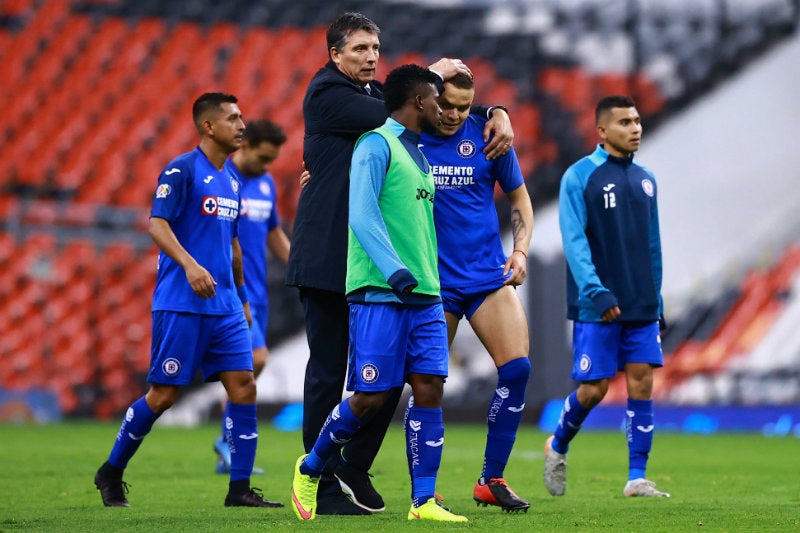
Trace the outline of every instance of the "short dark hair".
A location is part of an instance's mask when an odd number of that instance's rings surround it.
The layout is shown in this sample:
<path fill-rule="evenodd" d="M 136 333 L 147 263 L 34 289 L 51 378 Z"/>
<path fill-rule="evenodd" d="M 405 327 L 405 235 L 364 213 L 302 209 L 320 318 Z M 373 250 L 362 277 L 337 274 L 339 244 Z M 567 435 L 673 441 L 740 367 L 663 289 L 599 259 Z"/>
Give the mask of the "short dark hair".
<path fill-rule="evenodd" d="M 198 131 L 202 131 L 201 127 L 204 115 L 211 110 L 218 110 L 222 103 L 237 103 L 238 99 L 234 96 L 230 94 L 217 92 L 203 94 L 194 101 L 192 109 L 193 119 Z"/>
<path fill-rule="evenodd" d="M 259 146 L 261 143 L 266 142 L 276 146 L 280 146 L 286 142 L 287 137 L 283 129 L 277 124 L 271 121 L 264 119 L 257 119 L 259 120 L 247 121 L 243 135 L 245 140 L 253 147 Z"/>
<path fill-rule="evenodd" d="M 619 95 L 610 95 L 602 98 L 598 101 L 595 112 L 596 123 L 600 123 L 600 118 L 602 114 L 614 108 L 625 108 L 636 107 L 633 99 L 627 96 Z"/>
<path fill-rule="evenodd" d="M 384 85 L 384 100 L 387 111 L 391 114 L 402 107 L 411 98 L 417 94 L 419 94 L 420 86 L 427 84 L 435 84 L 439 77 L 431 71 L 418 65 L 412 64 L 407 64 L 396 68 L 390 72 Z"/>
<path fill-rule="evenodd" d="M 444 81 L 448 83 L 458 88 L 463 89 L 473 89 L 475 86 L 473 78 L 467 74 L 463 72 L 458 72 L 452 77 Z"/>
<path fill-rule="evenodd" d="M 327 49 L 329 54 L 332 47 L 342 51 L 346 43 L 347 39 L 353 32 L 361 30 L 376 34 L 380 34 L 380 30 L 376 23 L 359 12 L 346 12 L 339 16 L 329 27 L 326 34 L 327 44 Z"/>

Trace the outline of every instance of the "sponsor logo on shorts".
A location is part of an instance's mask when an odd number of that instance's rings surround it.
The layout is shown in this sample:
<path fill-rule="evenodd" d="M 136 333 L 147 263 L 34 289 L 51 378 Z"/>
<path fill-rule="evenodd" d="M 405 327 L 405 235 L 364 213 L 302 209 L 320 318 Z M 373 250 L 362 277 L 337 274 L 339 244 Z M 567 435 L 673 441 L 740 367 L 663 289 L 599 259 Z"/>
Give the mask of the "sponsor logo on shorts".
<path fill-rule="evenodd" d="M 360 371 L 360 375 L 363 382 L 369 384 L 374 383 L 378 380 L 379 374 L 377 367 L 374 364 L 368 363 L 363 365 Z"/>
<path fill-rule="evenodd" d="M 169 358 L 162 363 L 162 369 L 165 375 L 172 377 L 177 375 L 180 371 L 181 365 L 177 359 L 173 358 Z"/>
<path fill-rule="evenodd" d="M 588 373 L 591 368 L 592 364 L 591 360 L 588 354 L 582 354 L 579 363 L 579 368 L 582 373 Z"/>

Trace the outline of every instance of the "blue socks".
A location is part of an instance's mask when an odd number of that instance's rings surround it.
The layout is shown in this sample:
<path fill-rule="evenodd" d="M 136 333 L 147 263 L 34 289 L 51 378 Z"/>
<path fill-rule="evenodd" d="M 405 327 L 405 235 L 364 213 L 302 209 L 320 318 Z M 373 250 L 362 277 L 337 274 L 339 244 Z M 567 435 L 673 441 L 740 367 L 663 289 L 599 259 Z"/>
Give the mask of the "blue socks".
<path fill-rule="evenodd" d="M 502 478 L 507 462 L 516 439 L 517 431 L 521 421 L 525 400 L 525 393 L 531 369 L 530 359 L 526 357 L 512 360 L 498 368 L 498 384 L 487 412 L 487 423 L 488 429 L 481 482 L 485 483 L 494 478 Z"/>
<path fill-rule="evenodd" d="M 150 431 L 154 423 L 160 415 L 151 410 L 143 396 L 129 407 L 124 418 L 109 457 L 108 462 L 113 466 L 124 470 L 128 463 L 139 447 L 143 439 Z"/>
<path fill-rule="evenodd" d="M 588 415 L 590 410 L 581 405 L 577 398 L 577 391 L 573 391 L 565 400 L 564 405 L 559 420 L 551 445 L 554 451 L 562 454 L 566 454 L 568 450 L 570 442 L 578 432 L 583 422 Z"/>
<path fill-rule="evenodd" d="M 424 408 L 411 405 L 408 409 L 405 423 L 406 443 L 406 450 L 411 480 L 413 506 L 418 507 L 434 497 L 435 491 L 436 479 L 441 461 L 444 438 L 443 414 L 441 408 Z"/>
<path fill-rule="evenodd" d="M 626 432 L 629 451 L 629 480 L 644 478 L 650 451 L 652 447 L 654 425 L 653 400 L 634 400 L 629 398 L 627 402 L 626 419 Z"/>
<path fill-rule="evenodd" d="M 322 428 L 313 448 L 300 467 L 300 473 L 314 477 L 319 477 L 322 473 L 324 466 L 328 459 L 346 443 L 350 440 L 362 425 L 362 420 L 356 417 L 349 406 L 349 399 L 345 399 L 332 410 Z"/>
<path fill-rule="evenodd" d="M 256 404 L 236 404 L 229 401 L 226 410 L 226 414 L 223 419 L 224 431 L 223 436 L 230 446 L 231 456 L 231 463 L 230 482 L 250 478 L 255 460 L 258 438 L 256 411 Z"/>

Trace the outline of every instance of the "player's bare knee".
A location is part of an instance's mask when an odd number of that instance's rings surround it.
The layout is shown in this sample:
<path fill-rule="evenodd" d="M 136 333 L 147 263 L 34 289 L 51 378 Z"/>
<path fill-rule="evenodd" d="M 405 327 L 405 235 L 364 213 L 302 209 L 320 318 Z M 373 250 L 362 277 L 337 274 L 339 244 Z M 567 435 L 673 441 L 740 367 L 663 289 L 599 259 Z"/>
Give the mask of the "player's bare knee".
<path fill-rule="evenodd" d="M 363 420 L 370 419 L 382 406 L 386 400 L 389 392 L 356 392 L 349 400 L 349 407 L 355 416 Z"/>
<path fill-rule="evenodd" d="M 609 380 L 597 380 L 599 381 L 584 382 L 579 386 L 578 395 L 578 399 L 582 406 L 591 409 L 602 401 L 608 390 Z"/>
<path fill-rule="evenodd" d="M 431 408 L 436 408 L 440 407 L 443 393 L 443 378 L 440 376 L 417 374 L 412 374 L 409 379 L 414 397 L 414 403 L 416 407 Z"/>
<path fill-rule="evenodd" d="M 154 384 L 148 391 L 145 398 L 146 401 L 151 410 L 156 413 L 162 413 L 171 407 L 177 399 L 179 394 L 179 387 L 160 385 Z"/>

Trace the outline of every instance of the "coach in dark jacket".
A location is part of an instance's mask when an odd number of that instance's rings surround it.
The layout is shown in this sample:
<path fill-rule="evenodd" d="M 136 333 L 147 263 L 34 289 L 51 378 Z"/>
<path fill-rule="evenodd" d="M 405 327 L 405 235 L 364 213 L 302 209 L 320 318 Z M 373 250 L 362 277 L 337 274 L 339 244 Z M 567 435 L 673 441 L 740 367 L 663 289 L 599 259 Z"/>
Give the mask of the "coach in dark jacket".
<path fill-rule="evenodd" d="M 310 356 L 306 369 L 304 395 L 303 439 L 306 452 L 310 451 L 329 413 L 341 400 L 347 368 L 349 337 L 349 314 L 345 294 L 347 242 L 349 167 L 354 145 L 360 135 L 383 124 L 388 115 L 383 103 L 382 84 L 374 79 L 379 53 L 379 29 L 375 23 L 358 13 L 344 13 L 329 27 L 327 34 L 329 62 L 315 74 L 308 86 L 303 103 L 305 129 L 304 146 L 304 162 L 312 177 L 301 193 L 295 218 L 286 284 L 300 289 Z M 342 451 L 342 456 L 322 477 L 318 491 L 317 514 L 363 514 L 384 510 L 383 500 L 372 486 L 367 474 L 378 451 L 400 397 L 399 388 L 384 407 Z M 495 130 L 495 137 L 487 148 L 487 157 L 495 157 L 507 152 L 513 137 L 507 114 L 503 112 L 487 125 L 486 135 Z M 430 67 L 444 79 L 468 69 L 459 60 L 443 59 Z M 334 475 L 351 495 L 355 505 L 345 498 Z M 479 107 L 476 112 L 492 113 L 492 108 Z"/>

